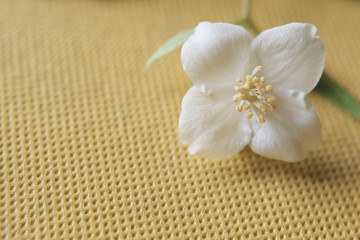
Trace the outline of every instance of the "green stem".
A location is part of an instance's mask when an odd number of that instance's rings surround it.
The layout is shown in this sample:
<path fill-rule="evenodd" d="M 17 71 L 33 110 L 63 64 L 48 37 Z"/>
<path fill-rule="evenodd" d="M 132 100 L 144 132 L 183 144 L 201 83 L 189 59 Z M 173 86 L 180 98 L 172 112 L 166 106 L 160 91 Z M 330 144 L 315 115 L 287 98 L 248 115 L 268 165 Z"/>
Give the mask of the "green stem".
<path fill-rule="evenodd" d="M 253 31 L 253 33 L 257 35 L 261 33 L 260 32 L 259 30 L 255 25 L 251 19 L 252 18 L 249 18 L 247 24 L 246 22 L 247 27 Z"/>
<path fill-rule="evenodd" d="M 250 0 L 242 0 L 241 18 L 244 19 L 249 19 L 250 15 L 250 7 L 251 3 Z"/>
<path fill-rule="evenodd" d="M 256 27 L 251 18 L 250 9 L 251 11 L 251 0 L 242 0 L 242 4 L 241 15 L 240 19 L 234 22 L 234 23 L 238 25 L 242 25 L 247 28 L 253 31 L 256 35 L 260 33 L 260 32 Z"/>

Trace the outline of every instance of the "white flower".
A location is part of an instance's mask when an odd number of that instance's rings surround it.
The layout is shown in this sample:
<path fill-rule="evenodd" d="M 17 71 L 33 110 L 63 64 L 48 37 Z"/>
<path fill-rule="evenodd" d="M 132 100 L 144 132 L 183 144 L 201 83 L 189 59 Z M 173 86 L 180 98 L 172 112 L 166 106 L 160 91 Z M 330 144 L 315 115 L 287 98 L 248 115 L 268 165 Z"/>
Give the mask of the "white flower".
<path fill-rule="evenodd" d="M 313 150 L 321 144 L 321 125 L 314 106 L 305 96 L 317 85 L 323 71 L 325 58 L 323 43 L 319 37 L 315 36 L 316 29 L 312 24 L 293 23 L 267 30 L 262 33 L 254 39 L 244 28 L 231 24 L 202 22 L 196 27 L 195 32 L 185 43 L 182 48 L 181 57 L 184 69 L 194 84 L 184 96 L 179 123 L 179 133 L 181 142 L 189 147 L 190 154 L 196 154 L 210 159 L 227 157 L 236 154 L 249 144 L 250 148 L 258 154 L 270 158 L 292 162 L 304 159 L 308 151 Z"/>

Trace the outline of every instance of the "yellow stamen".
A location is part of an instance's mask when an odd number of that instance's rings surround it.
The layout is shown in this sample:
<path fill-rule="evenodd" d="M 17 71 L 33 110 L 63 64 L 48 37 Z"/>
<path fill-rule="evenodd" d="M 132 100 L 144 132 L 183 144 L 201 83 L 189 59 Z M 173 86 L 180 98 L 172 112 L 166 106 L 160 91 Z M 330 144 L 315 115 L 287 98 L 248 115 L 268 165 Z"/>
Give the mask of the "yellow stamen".
<path fill-rule="evenodd" d="M 261 123 L 265 123 L 265 119 L 263 115 L 260 115 L 259 118 L 259 122 Z"/>
<path fill-rule="evenodd" d="M 265 105 L 261 103 L 258 105 L 258 108 L 264 113 L 268 112 L 267 111 L 267 109 Z"/>
<path fill-rule="evenodd" d="M 243 81 L 243 79 L 242 78 L 238 78 L 237 81 L 238 83 L 242 83 Z"/>
<path fill-rule="evenodd" d="M 269 103 L 273 103 L 277 100 L 275 98 L 269 97 L 270 98 L 266 98 L 266 102 Z"/>
<path fill-rule="evenodd" d="M 257 116 L 260 123 L 265 123 L 265 116 L 268 112 L 276 110 L 276 106 L 272 103 L 276 102 L 276 98 L 272 94 L 268 93 L 273 91 L 273 86 L 265 84 L 267 78 L 255 76 L 259 71 L 263 70 L 263 66 L 258 65 L 254 68 L 250 75 L 246 75 L 244 79 L 240 77 L 236 80 L 239 84 L 233 88 L 238 93 L 232 97 L 233 102 L 238 102 L 236 108 L 238 112 L 246 111 L 246 117 L 250 119 L 255 115 Z M 255 113 L 251 112 L 255 110 Z"/>
<path fill-rule="evenodd" d="M 238 94 L 238 99 L 241 100 L 247 99 L 246 98 L 245 94 L 240 94 L 239 96 Z"/>
<path fill-rule="evenodd" d="M 236 92 L 241 92 L 245 89 L 243 87 L 237 86 L 234 88 Z"/>
<path fill-rule="evenodd" d="M 267 85 L 266 87 L 266 91 L 269 92 L 273 91 L 273 89 L 272 85 Z"/>
<path fill-rule="evenodd" d="M 248 90 L 249 88 L 250 90 L 250 84 L 248 82 L 244 84 L 243 87 L 243 88 Z"/>

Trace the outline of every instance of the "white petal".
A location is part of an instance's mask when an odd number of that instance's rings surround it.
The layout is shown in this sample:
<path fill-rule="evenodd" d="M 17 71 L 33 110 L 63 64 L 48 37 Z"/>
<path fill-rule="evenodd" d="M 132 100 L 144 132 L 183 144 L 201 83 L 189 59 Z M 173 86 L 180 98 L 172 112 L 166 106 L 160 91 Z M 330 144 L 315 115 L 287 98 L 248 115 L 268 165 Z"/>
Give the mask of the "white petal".
<path fill-rule="evenodd" d="M 315 35 L 316 31 L 316 27 L 310 24 L 300 23 L 292 23 L 264 31 L 252 42 L 249 70 L 257 65 L 263 65 L 264 68 L 262 72 L 263 76 L 267 78 L 269 82 L 279 88 L 292 89 L 308 93 L 315 87 L 319 80 L 323 71 L 325 59 L 325 54 L 323 44 L 321 39 Z"/>
<path fill-rule="evenodd" d="M 231 97 L 208 95 L 198 90 L 195 85 L 185 94 L 182 104 L 182 110 L 179 121 L 179 134 L 181 142 L 189 147 L 190 154 L 196 154 L 211 159 L 222 158 L 236 154 L 244 148 L 249 143 L 251 135 L 251 130 L 249 122 L 245 115 L 236 111 L 236 104 L 231 101 Z"/>
<path fill-rule="evenodd" d="M 184 44 L 182 48 L 181 57 L 184 70 L 201 92 L 209 93 L 226 88 L 232 88 L 238 77 L 243 77 L 246 63 L 248 59 L 252 38 L 249 32 L 242 27 L 226 23 L 218 23 L 202 22 L 196 27 L 195 32 Z"/>
<path fill-rule="evenodd" d="M 306 97 L 305 93 L 293 90 L 289 90 L 277 95 L 276 109 L 265 116 L 265 123 L 262 124 L 252 121 L 254 136 L 250 144 L 251 149 L 260 155 L 274 159 L 276 159 L 291 162 L 299 161 L 305 158 L 308 151 L 316 149 L 321 144 L 321 124 L 319 120 L 315 109 L 313 105 Z"/>

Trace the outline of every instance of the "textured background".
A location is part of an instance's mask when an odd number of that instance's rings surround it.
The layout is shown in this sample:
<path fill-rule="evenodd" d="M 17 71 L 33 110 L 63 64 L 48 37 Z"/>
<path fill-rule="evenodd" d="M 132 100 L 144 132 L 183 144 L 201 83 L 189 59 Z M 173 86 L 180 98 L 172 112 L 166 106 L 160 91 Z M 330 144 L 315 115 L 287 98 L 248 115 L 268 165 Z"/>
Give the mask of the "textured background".
<path fill-rule="evenodd" d="M 247 149 L 234 157 L 213 161 L 191 156 L 179 142 L 177 125 L 182 97 L 192 84 L 183 72 L 177 51 L 155 63 L 145 77 L 142 71 L 145 61 L 165 39 L 181 30 L 194 26 L 201 20 L 222 21 L 236 18 L 241 9 L 240 0 L 72 0 L 1 0 L 0 8 L 0 239 L 88 238 L 97 239 L 131 238 L 136 239 L 360 239 L 360 126 L 358 121 L 316 93 L 310 94 L 323 124 L 323 145 L 303 162 L 290 164 L 259 157 Z M 316 25 L 325 45 L 327 57 L 326 71 L 340 84 L 360 100 L 360 72 L 360 2 L 355 0 L 333 1 L 308 0 L 254 1 L 252 14 L 257 27 L 264 29 L 294 21 L 310 22 Z"/>

